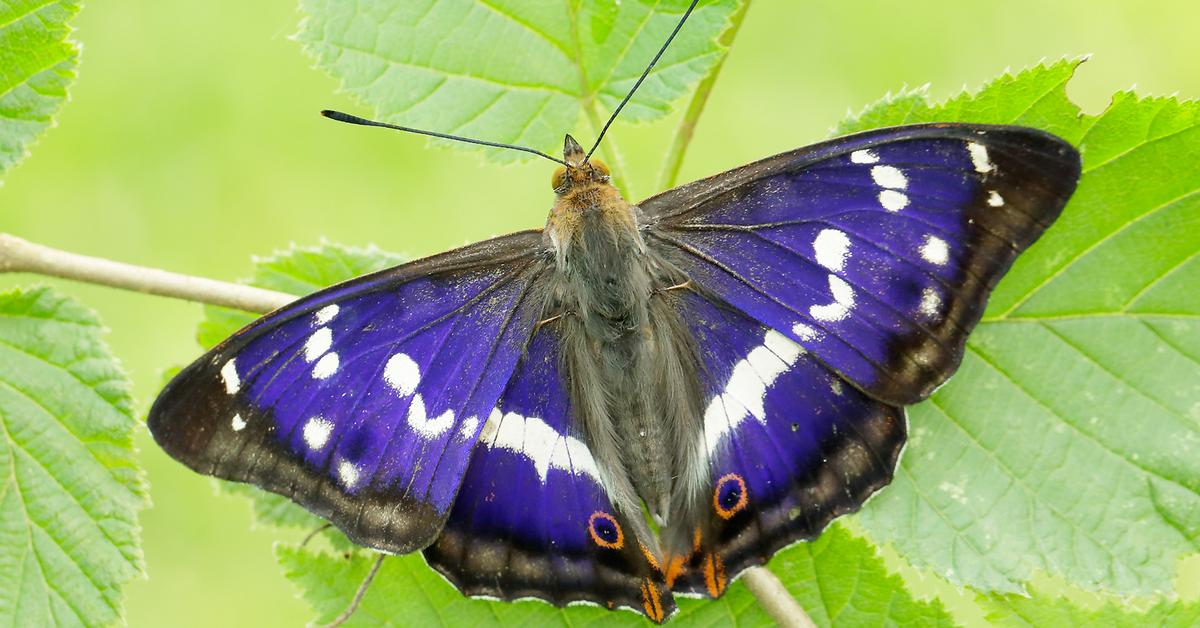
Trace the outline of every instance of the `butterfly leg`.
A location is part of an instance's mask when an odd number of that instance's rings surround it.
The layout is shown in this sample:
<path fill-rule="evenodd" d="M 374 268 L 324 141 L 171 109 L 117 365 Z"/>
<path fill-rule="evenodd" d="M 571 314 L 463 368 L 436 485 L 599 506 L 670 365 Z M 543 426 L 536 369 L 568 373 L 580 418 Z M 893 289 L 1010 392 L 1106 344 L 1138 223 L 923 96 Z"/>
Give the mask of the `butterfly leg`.
<path fill-rule="evenodd" d="M 572 313 L 569 311 L 565 311 L 558 314 L 542 320 L 539 320 L 535 325 L 534 333 L 536 334 L 543 326 L 559 320 Z"/>
<path fill-rule="evenodd" d="M 680 283 L 662 288 L 655 289 L 654 294 L 667 292 L 675 290 L 690 289 L 693 287 L 693 282 L 689 279 Z"/>

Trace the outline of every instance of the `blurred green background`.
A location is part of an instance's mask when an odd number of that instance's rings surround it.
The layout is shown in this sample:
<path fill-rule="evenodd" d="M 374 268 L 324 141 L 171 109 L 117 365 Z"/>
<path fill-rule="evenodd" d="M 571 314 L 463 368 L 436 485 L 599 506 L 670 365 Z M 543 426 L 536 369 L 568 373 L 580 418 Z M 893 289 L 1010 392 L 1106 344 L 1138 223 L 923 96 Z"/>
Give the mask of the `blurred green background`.
<path fill-rule="evenodd" d="M 315 115 L 324 106 L 365 112 L 336 91 L 336 82 L 313 69 L 290 37 L 300 19 L 295 0 L 184 2 L 137 0 L 86 6 L 76 24 L 85 51 L 71 101 L 25 163 L 9 173 L 0 192 L 0 229 L 34 241 L 77 252 L 222 279 L 249 275 L 251 256 L 289 245 L 330 240 L 422 255 L 503 232 L 542 224 L 551 201 L 549 164 L 539 161 L 501 168 L 467 152 L 426 149 L 422 139 L 335 124 Z M 1142 94 L 1200 97 L 1200 2 L 1034 1 L 991 3 L 797 2 L 793 0 L 755 0 L 698 131 L 681 180 L 688 180 L 823 138 L 841 117 L 902 86 L 932 83 L 931 93 L 939 98 L 981 83 L 1002 71 L 1068 55 L 1094 54 L 1071 85 L 1070 94 L 1088 113 L 1101 110 L 1114 90 L 1136 86 Z M 274 564 L 271 547 L 277 533 L 253 528 L 245 499 L 215 495 L 213 483 L 168 460 L 143 433 L 139 440 L 155 503 L 142 517 L 149 579 L 131 584 L 127 607 L 131 625 L 300 625 L 311 616 Z M 200 352 L 194 340 L 200 306 L 82 285 L 66 285 L 67 290 L 98 309 L 112 331 L 108 341 L 133 377 L 141 414 L 163 381 L 163 369 L 187 362 Z M 617 126 L 614 136 L 632 167 L 626 178 L 638 199 L 650 194 L 676 121 L 672 118 L 649 126 Z M 0 276 L 0 288 L 41 279 Z M 573 132 L 582 140 L 592 134 L 583 122 Z"/>

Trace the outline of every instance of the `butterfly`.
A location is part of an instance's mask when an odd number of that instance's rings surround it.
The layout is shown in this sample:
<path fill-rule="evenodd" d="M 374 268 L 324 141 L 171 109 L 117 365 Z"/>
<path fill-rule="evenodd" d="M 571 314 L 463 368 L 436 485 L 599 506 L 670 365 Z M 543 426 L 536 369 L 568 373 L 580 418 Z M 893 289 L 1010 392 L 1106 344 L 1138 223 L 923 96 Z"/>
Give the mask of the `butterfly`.
<path fill-rule="evenodd" d="M 306 297 L 249 325 L 180 372 L 160 395 L 148 416 L 151 433 L 169 454 L 201 473 L 252 484 L 285 495 L 334 524 L 360 545 L 396 554 L 417 551 L 464 593 L 506 599 L 537 597 L 559 605 L 577 601 L 630 607 L 661 623 L 674 611 L 673 592 L 720 596 L 733 578 L 793 542 L 814 538 L 833 518 L 855 510 L 890 480 L 906 437 L 904 406 L 920 401 L 948 379 L 961 360 L 967 335 L 981 317 L 989 292 L 1013 262 L 1057 218 L 1080 177 L 1079 155 L 1068 143 L 1041 131 L 1009 126 L 931 124 L 874 130 L 791 151 L 628 205 L 610 182 L 610 171 L 567 136 L 563 161 L 552 181 L 556 199 L 545 228 L 507 235 L 348 281 Z"/>
<path fill-rule="evenodd" d="M 288 497 L 336 526 L 356 543 L 391 555 L 421 551 L 428 563 L 466 595 L 630 608 L 661 624 L 675 611 L 675 594 L 721 597 L 733 579 L 789 544 L 814 538 L 837 516 L 854 511 L 891 479 L 906 438 L 905 406 L 924 400 L 953 374 L 997 280 L 1060 214 L 1081 176 L 1080 154 L 1065 141 L 1041 131 L 1015 126 L 932 124 L 876 129 L 787 152 L 629 204 L 612 184 L 608 166 L 591 156 L 608 125 L 587 153 L 567 134 L 562 160 L 528 148 L 467 139 L 324 112 L 329 118 L 532 152 L 562 164 L 551 177 L 555 200 L 544 228 L 503 236 L 357 278 L 300 299 L 250 324 L 179 372 L 156 399 L 147 424 L 162 449 L 199 473 L 252 484 Z M 696 0 L 609 120 L 610 124 L 641 84 L 696 5 Z"/>

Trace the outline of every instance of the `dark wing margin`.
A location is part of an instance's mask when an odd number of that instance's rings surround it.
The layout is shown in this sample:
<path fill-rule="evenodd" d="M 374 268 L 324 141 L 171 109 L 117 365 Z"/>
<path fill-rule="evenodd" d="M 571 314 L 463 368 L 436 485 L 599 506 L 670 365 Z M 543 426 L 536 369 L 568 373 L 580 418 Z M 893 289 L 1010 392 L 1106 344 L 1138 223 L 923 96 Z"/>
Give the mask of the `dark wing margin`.
<path fill-rule="evenodd" d="M 686 272 L 698 286 L 801 344 L 815 357 L 872 397 L 898 406 L 923 400 L 952 374 L 962 359 L 966 337 L 982 316 L 989 293 L 1016 258 L 1055 221 L 1075 188 L 1081 169 L 1078 151 L 1056 136 L 1023 127 L 952 124 L 933 124 L 882 129 L 840 138 L 770 158 L 660 194 L 640 204 L 650 244 Z"/>
<path fill-rule="evenodd" d="M 202 356 L 173 378 L 156 400 L 147 418 L 151 434 L 168 454 L 200 473 L 251 484 L 288 497 L 337 526 L 358 544 L 391 553 L 407 553 L 426 546 L 438 536 L 466 470 L 472 447 L 531 335 L 540 306 L 540 278 L 546 266 L 541 231 L 526 231 L 490 240 L 357 278 L 302 298 L 254 322 Z"/>

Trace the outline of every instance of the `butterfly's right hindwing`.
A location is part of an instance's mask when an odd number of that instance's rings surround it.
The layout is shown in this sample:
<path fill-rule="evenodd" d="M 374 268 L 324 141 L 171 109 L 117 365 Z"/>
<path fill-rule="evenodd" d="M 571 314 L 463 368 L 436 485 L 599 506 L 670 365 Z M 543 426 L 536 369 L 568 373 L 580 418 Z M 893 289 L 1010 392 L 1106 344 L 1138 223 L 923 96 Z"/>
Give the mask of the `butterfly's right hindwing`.
<path fill-rule="evenodd" d="M 251 324 L 180 372 L 155 401 L 147 422 L 154 437 L 168 453 L 199 472 L 256 485 L 288 497 L 338 526 L 357 544 L 401 554 L 426 546 L 435 538 L 449 512 L 477 437 L 528 341 L 541 303 L 537 291 L 544 268 L 540 232 L 525 232 L 482 243 L 350 281 L 301 299 Z"/>

